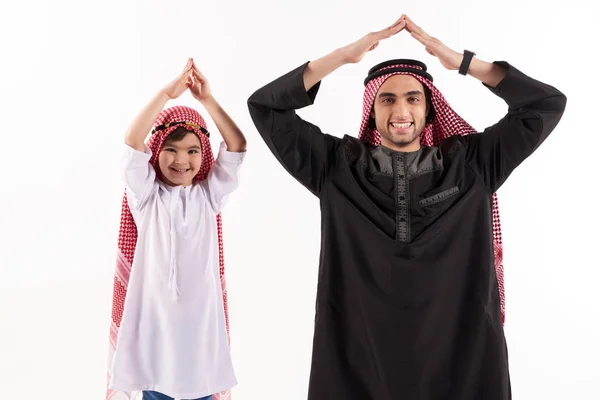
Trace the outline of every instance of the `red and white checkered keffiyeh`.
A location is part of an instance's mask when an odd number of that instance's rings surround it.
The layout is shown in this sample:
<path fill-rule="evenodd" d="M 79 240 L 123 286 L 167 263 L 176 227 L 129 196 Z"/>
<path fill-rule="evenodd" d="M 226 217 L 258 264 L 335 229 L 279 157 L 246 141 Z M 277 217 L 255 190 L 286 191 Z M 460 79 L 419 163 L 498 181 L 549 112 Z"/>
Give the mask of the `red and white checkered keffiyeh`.
<path fill-rule="evenodd" d="M 443 96 L 431 81 L 415 73 L 394 71 L 370 80 L 365 87 L 363 103 L 363 111 L 359 135 L 359 139 L 364 142 L 375 146 L 379 145 L 381 140 L 380 133 L 375 129 L 369 128 L 369 119 L 377 92 L 386 79 L 397 74 L 403 74 L 412 76 L 428 87 L 431 92 L 431 101 L 435 111 L 435 118 L 432 124 L 427 124 L 420 138 L 422 146 L 437 146 L 445 139 L 454 135 L 464 135 L 473 134 L 478 132 L 453 110 Z M 503 250 L 497 193 L 493 193 L 493 231 L 495 266 L 499 290 L 502 320 L 503 324 L 505 320 L 505 301 L 503 255 Z M 409 68 L 424 71 L 419 65 L 397 64 L 384 66 L 380 70 L 396 68 Z"/>
<path fill-rule="evenodd" d="M 137 229 L 128 205 L 125 192 L 122 202 L 122 208 L 118 241 L 117 260 L 114 278 L 114 285 L 110 331 L 109 366 L 108 381 L 110 381 L 110 369 L 117 342 L 120 324 L 122 319 L 127 289 L 137 241 Z M 164 110 L 160 113 L 155 123 L 154 128 L 177 122 L 186 122 L 192 125 L 174 124 L 153 133 L 147 143 L 152 153 L 150 161 L 159 177 L 158 155 L 166 138 L 176 129 L 183 126 L 188 130 L 196 133 L 201 140 L 202 156 L 202 163 L 199 171 L 193 180 L 200 181 L 205 180 L 215 161 L 208 136 L 202 132 L 199 126 L 206 130 L 206 123 L 200 114 L 194 109 L 183 106 L 175 106 Z M 224 266 L 221 214 L 217 214 L 217 221 L 219 252 L 220 277 L 222 289 L 227 334 L 229 339 L 229 325 L 226 284 Z M 107 388 L 106 400 L 130 399 L 133 394 L 114 391 Z M 213 400 L 227 400 L 231 398 L 230 390 L 213 395 Z"/>

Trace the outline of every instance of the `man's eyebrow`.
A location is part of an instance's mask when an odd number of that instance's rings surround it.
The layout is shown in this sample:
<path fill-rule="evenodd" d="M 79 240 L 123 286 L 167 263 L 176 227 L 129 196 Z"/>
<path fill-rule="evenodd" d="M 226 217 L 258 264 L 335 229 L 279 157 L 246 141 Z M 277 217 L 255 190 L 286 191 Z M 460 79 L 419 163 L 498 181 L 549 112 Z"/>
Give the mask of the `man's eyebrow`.
<path fill-rule="evenodd" d="M 418 90 L 413 90 L 405 93 L 404 92 L 404 96 L 411 96 L 420 95 L 424 95 L 423 92 L 422 92 Z M 378 97 L 398 97 L 395 93 L 387 92 L 383 92 L 379 94 Z"/>

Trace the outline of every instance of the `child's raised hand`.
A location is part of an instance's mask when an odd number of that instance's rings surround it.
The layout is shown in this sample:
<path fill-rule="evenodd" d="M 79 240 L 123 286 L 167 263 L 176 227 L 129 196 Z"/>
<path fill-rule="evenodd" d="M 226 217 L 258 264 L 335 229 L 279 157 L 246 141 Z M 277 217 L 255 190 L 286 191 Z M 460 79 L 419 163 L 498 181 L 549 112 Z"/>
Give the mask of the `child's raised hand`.
<path fill-rule="evenodd" d="M 188 89 L 188 81 L 194 72 L 193 67 L 193 62 L 190 57 L 184 69 L 180 75 L 166 86 L 165 86 L 163 90 L 170 99 L 174 99 L 179 97 L 184 92 Z"/>
<path fill-rule="evenodd" d="M 194 98 L 201 102 L 207 100 L 212 96 L 207 78 L 199 71 L 192 58 L 192 71 L 191 75 L 187 79 L 187 84 Z"/>

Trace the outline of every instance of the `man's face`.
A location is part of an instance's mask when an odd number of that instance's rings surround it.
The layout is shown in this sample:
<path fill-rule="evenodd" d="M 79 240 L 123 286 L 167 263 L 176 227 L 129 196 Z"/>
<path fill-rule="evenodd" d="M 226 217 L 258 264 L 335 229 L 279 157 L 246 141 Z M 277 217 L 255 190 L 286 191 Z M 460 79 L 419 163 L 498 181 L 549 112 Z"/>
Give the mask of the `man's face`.
<path fill-rule="evenodd" d="M 375 119 L 376 127 L 381 135 L 381 145 L 396 151 L 417 151 L 420 147 L 419 138 L 426 124 L 427 104 L 423 86 L 417 79 L 408 75 L 393 75 L 384 82 L 376 95 L 371 116 Z"/>
<path fill-rule="evenodd" d="M 184 136 L 181 140 L 174 141 L 166 139 L 160 152 L 158 158 L 159 167 L 162 175 L 163 182 L 172 186 L 186 186 L 190 185 L 200 168 L 202 161 L 201 143 L 197 135 L 190 132 Z"/>

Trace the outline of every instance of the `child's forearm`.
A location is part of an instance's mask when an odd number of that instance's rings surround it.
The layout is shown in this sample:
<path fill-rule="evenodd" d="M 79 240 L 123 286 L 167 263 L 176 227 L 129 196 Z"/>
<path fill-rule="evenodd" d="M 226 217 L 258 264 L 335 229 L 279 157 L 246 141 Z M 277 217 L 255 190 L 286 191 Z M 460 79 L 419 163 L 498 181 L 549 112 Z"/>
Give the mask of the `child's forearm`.
<path fill-rule="evenodd" d="M 140 151 L 144 151 L 144 142 L 158 116 L 170 98 L 163 89 L 152 98 L 152 99 L 138 115 L 131 124 L 125 136 L 125 143 L 134 149 Z"/>
<path fill-rule="evenodd" d="M 215 124 L 227 146 L 227 150 L 231 152 L 242 152 L 246 151 L 246 140 L 243 134 L 236 124 L 219 104 L 214 97 L 211 96 L 201 101 L 201 102 L 215 123 Z"/>

